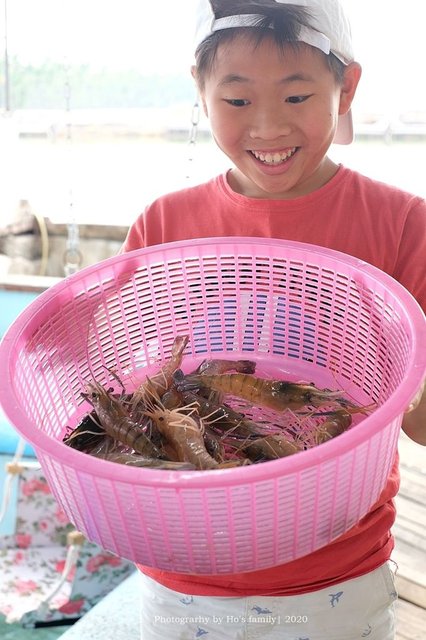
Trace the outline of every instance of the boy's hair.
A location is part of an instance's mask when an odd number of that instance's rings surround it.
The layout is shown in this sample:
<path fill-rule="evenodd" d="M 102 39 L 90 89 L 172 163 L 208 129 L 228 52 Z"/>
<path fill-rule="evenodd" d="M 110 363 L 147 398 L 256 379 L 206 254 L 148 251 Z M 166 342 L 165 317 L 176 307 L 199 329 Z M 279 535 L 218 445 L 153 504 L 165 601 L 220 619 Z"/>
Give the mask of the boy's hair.
<path fill-rule="evenodd" d="M 205 79 L 212 72 L 219 44 L 232 41 L 238 33 L 244 32 L 245 37 L 251 38 L 255 46 L 267 38 L 272 38 L 279 48 L 291 47 L 297 49 L 300 45 L 298 38 L 301 28 L 306 28 L 312 31 L 317 31 L 313 24 L 311 12 L 305 7 L 289 4 L 280 4 L 273 0 L 263 0 L 259 2 L 255 0 L 209 0 L 215 15 L 218 19 L 230 16 L 251 15 L 250 28 L 244 27 L 225 28 L 213 31 L 198 45 L 195 54 L 196 66 L 195 70 L 198 86 L 203 90 Z M 324 54 L 324 58 L 338 83 L 342 83 L 344 74 L 345 64 L 332 53 L 328 55 Z"/>

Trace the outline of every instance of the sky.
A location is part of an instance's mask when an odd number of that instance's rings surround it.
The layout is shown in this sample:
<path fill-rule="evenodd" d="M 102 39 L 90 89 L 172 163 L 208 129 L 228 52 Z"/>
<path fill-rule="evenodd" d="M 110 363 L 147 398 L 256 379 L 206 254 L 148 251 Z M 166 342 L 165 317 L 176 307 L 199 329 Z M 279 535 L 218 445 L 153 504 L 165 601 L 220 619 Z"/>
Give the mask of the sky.
<path fill-rule="evenodd" d="M 145 73 L 188 72 L 192 59 L 194 15 L 197 0 L 38 0 L 0 0 L 0 37 L 4 41 L 4 7 L 7 7 L 8 25 L 7 34 L 9 54 L 18 56 L 22 61 L 37 63 L 48 59 L 68 63 L 87 63 L 94 67 L 116 69 L 133 68 Z M 358 91 L 357 100 L 362 109 L 374 113 L 378 111 L 396 112 L 402 109 L 426 111 L 425 50 L 423 46 L 426 0 L 342 0 L 351 21 L 356 56 L 363 68 L 363 77 Z"/>

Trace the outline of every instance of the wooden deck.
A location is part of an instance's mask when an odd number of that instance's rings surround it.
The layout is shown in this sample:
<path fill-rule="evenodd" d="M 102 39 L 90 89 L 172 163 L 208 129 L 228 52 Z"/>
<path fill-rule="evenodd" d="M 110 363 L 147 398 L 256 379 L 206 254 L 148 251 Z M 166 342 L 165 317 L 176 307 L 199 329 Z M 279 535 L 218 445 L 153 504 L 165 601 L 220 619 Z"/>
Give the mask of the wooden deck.
<path fill-rule="evenodd" d="M 398 566 L 396 577 L 396 585 L 399 595 L 399 600 L 397 604 L 397 631 L 396 640 L 424 640 L 426 636 L 426 448 L 418 445 L 411 441 L 402 433 L 400 438 L 401 476 L 401 488 L 396 498 L 397 518 L 393 531 L 396 541 L 393 557 Z"/>

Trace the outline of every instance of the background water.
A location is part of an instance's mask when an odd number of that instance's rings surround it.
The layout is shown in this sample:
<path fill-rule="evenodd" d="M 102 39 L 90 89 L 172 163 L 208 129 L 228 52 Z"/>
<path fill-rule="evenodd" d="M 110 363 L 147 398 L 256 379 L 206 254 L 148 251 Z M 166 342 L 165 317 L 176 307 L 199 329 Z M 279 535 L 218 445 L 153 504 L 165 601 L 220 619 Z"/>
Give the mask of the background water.
<path fill-rule="evenodd" d="M 0 195 L 0 218 L 2 222 L 12 215 L 21 199 L 26 199 L 38 213 L 56 222 L 68 222 L 75 218 L 76 222 L 129 225 L 146 205 L 160 194 L 208 179 L 229 167 L 229 161 L 217 148 L 213 141 L 202 142 L 190 147 L 187 142 L 170 142 L 148 138 L 100 138 L 95 141 L 18 138 L 9 141 L 7 154 L 1 153 L 0 166 L 3 186 Z M 415 142 L 372 140 L 356 142 L 349 146 L 333 145 L 329 154 L 333 159 L 372 177 L 426 197 L 426 139 Z"/>

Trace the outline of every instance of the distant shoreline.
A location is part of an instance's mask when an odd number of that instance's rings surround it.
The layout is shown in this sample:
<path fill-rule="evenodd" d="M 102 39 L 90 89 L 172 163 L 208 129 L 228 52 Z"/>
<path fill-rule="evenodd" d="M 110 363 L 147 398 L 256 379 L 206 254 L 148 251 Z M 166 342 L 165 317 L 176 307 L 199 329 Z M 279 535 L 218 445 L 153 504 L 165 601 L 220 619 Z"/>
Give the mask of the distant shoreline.
<path fill-rule="evenodd" d="M 182 142 L 189 138 L 193 105 L 185 102 L 171 107 L 157 108 L 103 109 L 74 109 L 69 111 L 52 109 L 25 109 L 2 113 L 0 120 L 0 139 L 7 128 L 9 135 L 14 135 L 20 138 L 31 138 L 68 139 L 71 135 L 80 140 L 94 140 L 108 138 L 146 138 Z M 426 139 L 426 113 L 408 111 L 394 118 L 389 118 L 382 114 L 354 114 L 354 128 L 357 139 L 372 139 L 421 141 Z M 198 140 L 211 140 L 208 121 L 201 113 L 197 131 Z"/>

